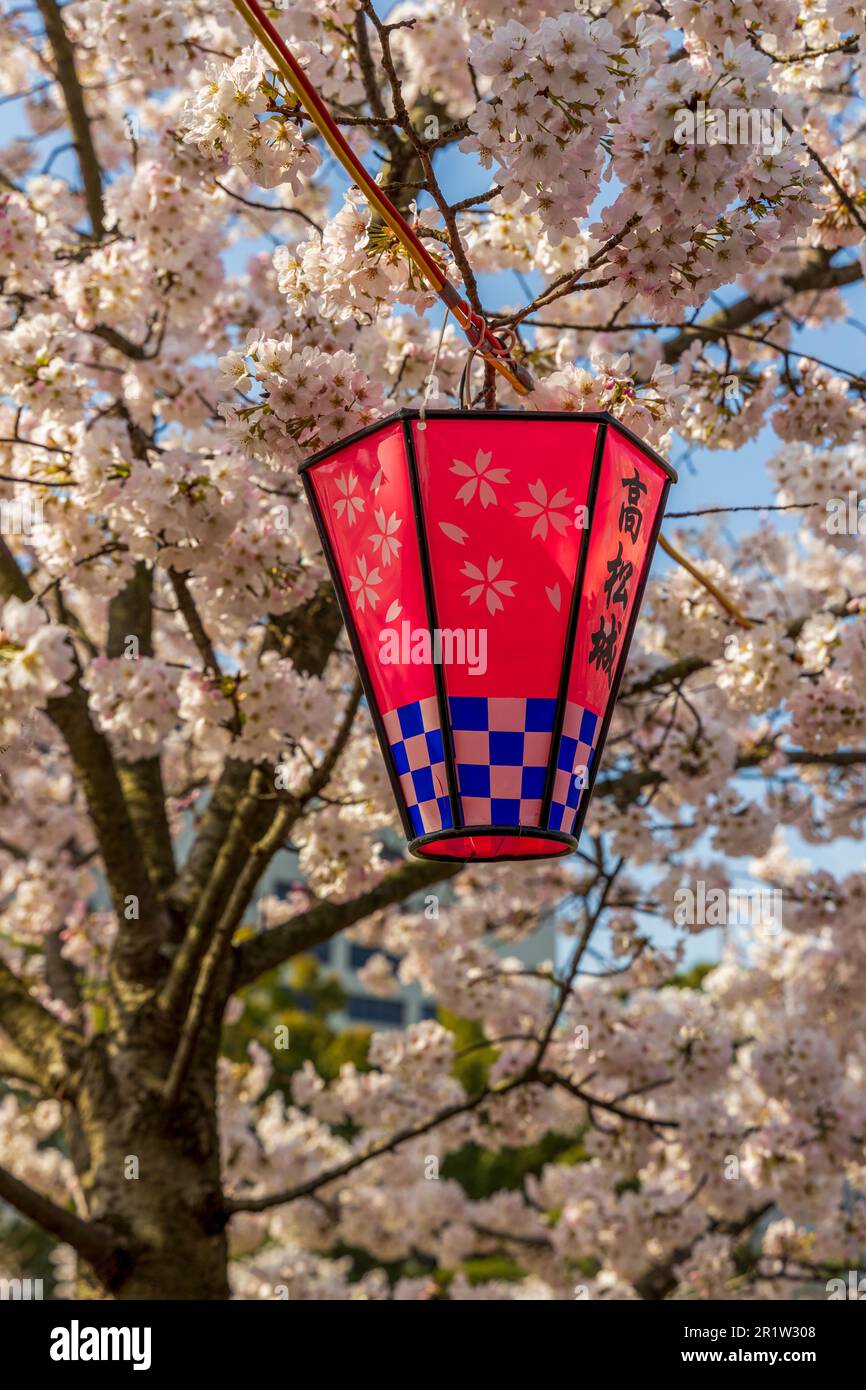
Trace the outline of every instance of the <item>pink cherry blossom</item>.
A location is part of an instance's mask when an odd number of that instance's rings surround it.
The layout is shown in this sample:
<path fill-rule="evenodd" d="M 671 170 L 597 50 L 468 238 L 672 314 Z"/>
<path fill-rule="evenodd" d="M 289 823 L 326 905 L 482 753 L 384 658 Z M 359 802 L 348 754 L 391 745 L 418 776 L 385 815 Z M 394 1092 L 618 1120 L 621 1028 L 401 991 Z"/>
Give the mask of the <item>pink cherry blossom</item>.
<path fill-rule="evenodd" d="M 397 517 L 393 511 L 387 518 L 383 509 L 375 509 L 374 516 L 378 529 L 371 538 L 371 544 L 382 564 L 387 566 L 398 557 L 402 542 L 396 534 L 402 524 L 402 519 Z"/>
<path fill-rule="evenodd" d="M 483 509 L 498 504 L 498 497 L 494 487 L 507 484 L 509 468 L 490 468 L 492 452 L 478 449 L 472 466 L 458 459 L 453 459 L 450 471 L 458 476 L 469 479 L 457 491 L 455 499 L 467 505 L 477 495 Z"/>
<path fill-rule="evenodd" d="M 378 567 L 369 567 L 364 555 L 358 555 L 357 566 L 358 573 L 350 575 L 350 590 L 356 597 L 356 607 L 363 613 L 367 604 L 375 608 L 381 596 L 376 590 L 382 582 L 382 577 Z"/>
<path fill-rule="evenodd" d="M 472 605 L 483 593 L 486 606 L 491 615 L 503 609 L 502 596 L 512 597 L 516 581 L 497 578 L 502 570 L 503 559 L 496 560 L 491 555 L 487 562 L 485 572 L 471 562 L 466 562 L 460 572 L 470 580 L 478 581 L 462 592 Z"/>
<path fill-rule="evenodd" d="M 544 480 L 539 478 L 535 483 L 528 485 L 532 501 L 522 500 L 516 504 L 517 514 L 523 518 L 534 518 L 530 534 L 534 537 L 547 538 L 549 526 L 558 534 L 564 534 L 571 519 L 571 515 L 564 515 L 563 510 L 572 506 L 573 498 L 569 497 L 564 488 L 556 491 L 549 500 Z"/>

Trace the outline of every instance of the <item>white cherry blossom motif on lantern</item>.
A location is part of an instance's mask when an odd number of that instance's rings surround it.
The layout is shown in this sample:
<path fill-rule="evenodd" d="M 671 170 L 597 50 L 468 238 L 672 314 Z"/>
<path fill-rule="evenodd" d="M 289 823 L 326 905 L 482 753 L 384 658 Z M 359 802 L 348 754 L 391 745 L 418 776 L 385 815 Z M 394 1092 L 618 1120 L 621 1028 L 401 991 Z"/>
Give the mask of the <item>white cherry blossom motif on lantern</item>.
<path fill-rule="evenodd" d="M 342 519 L 345 512 L 345 518 L 348 525 L 352 526 L 365 507 L 364 498 L 356 494 L 355 490 L 358 482 L 357 476 L 351 471 L 346 474 L 341 474 L 336 480 L 337 487 L 342 495 L 334 505 L 335 514 Z"/>
<path fill-rule="evenodd" d="M 460 572 L 474 583 L 462 595 L 468 598 L 470 604 L 475 603 L 483 593 L 487 608 L 491 615 L 504 608 L 501 596 L 512 597 L 516 581 L 498 578 L 504 561 L 495 559 L 491 556 L 487 561 L 486 574 L 477 566 L 468 561 Z"/>
<path fill-rule="evenodd" d="M 365 611 L 367 602 L 374 609 L 379 600 L 380 596 L 376 591 L 376 586 L 381 585 L 381 575 L 378 567 L 368 568 L 367 561 L 363 555 L 359 555 L 357 562 L 358 575 L 350 575 L 350 582 L 351 591 L 356 597 L 356 606 L 360 612 Z"/>
<path fill-rule="evenodd" d="M 403 521 L 393 511 L 386 520 L 384 509 L 376 509 L 373 514 L 379 530 L 371 538 L 371 544 L 378 553 L 378 557 L 383 565 L 389 565 L 392 558 L 396 558 L 403 543 L 396 537 L 396 533 Z"/>
<path fill-rule="evenodd" d="M 473 466 L 458 459 L 452 460 L 451 472 L 459 476 L 467 479 L 455 494 L 455 500 L 462 501 L 466 507 L 477 493 L 483 509 L 498 504 L 498 499 L 493 485 L 507 485 L 509 469 L 503 468 L 488 468 L 492 458 L 492 452 L 478 449 Z"/>
<path fill-rule="evenodd" d="M 440 521 L 438 524 L 441 531 L 451 540 L 460 545 L 464 545 L 468 537 L 468 532 L 464 530 L 460 527 L 452 523 Z"/>
<path fill-rule="evenodd" d="M 542 479 L 538 479 L 535 484 L 529 484 L 529 490 L 532 500 L 524 500 L 516 503 L 516 514 L 523 519 L 534 518 L 530 537 L 547 538 L 549 525 L 557 534 L 564 535 L 571 518 L 562 514 L 562 509 L 570 506 L 573 500 L 566 492 L 564 488 L 559 489 L 549 500 L 546 487 Z"/>
<path fill-rule="evenodd" d="M 552 586 L 545 586 L 545 592 L 549 601 L 557 613 L 561 610 L 562 597 L 560 584 L 557 583 Z"/>
<path fill-rule="evenodd" d="M 388 478 L 385 472 L 384 467 L 380 465 L 370 485 L 370 489 L 373 494 L 377 494 L 383 485 L 387 484 Z"/>

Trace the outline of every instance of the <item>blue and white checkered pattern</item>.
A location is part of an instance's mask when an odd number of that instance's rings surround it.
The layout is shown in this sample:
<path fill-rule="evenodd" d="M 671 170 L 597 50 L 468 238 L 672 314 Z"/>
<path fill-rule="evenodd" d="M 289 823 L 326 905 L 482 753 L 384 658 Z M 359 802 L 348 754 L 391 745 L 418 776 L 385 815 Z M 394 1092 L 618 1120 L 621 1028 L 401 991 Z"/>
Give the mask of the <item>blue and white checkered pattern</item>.
<path fill-rule="evenodd" d="M 436 697 L 431 696 L 390 711 L 382 717 L 411 822 L 417 834 L 452 827 L 453 821 L 448 791 L 442 735 Z"/>
<path fill-rule="evenodd" d="M 539 826 L 556 706 L 555 698 L 448 697 L 462 815 L 466 825 Z M 420 834 L 453 826 L 437 700 L 432 696 L 385 713 L 383 721 L 413 827 Z M 558 756 L 548 828 L 570 831 L 592 761 L 600 723 L 598 715 L 568 701 Z"/>
<path fill-rule="evenodd" d="M 566 706 L 562 735 L 559 746 L 548 827 L 572 833 L 580 798 L 589 782 L 601 720 L 595 713 L 569 700 Z"/>
<path fill-rule="evenodd" d="M 452 697 L 449 701 L 459 788 L 465 822 L 470 825 L 538 826 L 545 783 L 556 700 L 551 698 Z"/>

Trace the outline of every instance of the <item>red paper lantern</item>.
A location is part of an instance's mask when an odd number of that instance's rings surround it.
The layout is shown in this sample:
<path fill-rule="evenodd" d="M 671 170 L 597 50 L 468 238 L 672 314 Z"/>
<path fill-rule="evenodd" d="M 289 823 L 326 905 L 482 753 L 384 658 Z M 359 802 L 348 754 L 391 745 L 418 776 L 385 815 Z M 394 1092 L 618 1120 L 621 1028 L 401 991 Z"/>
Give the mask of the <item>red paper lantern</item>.
<path fill-rule="evenodd" d="M 529 859 L 565 855 L 576 848 L 624 668 L 671 481 L 677 476 L 666 462 L 608 414 L 457 411 L 402 411 L 317 454 L 303 465 L 303 476 L 412 853 L 425 858 L 456 860 Z"/>

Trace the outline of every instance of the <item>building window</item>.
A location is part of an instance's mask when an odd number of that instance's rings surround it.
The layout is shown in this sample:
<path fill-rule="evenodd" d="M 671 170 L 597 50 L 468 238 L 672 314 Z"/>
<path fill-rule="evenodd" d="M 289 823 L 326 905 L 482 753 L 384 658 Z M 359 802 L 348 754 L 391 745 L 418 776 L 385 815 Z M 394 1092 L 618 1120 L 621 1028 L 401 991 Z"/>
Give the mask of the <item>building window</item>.
<path fill-rule="evenodd" d="M 348 996 L 346 1007 L 346 1011 L 350 1019 L 357 1022 L 384 1023 L 399 1027 L 404 1022 L 404 1002 L 376 998 L 368 996 Z"/>
<path fill-rule="evenodd" d="M 318 944 L 311 948 L 310 954 L 312 954 L 325 964 L 331 961 L 332 944 L 329 940 Z"/>
<path fill-rule="evenodd" d="M 437 1019 L 438 1005 L 434 1000 L 423 1003 L 421 1010 L 421 1018 L 425 1020 L 433 1020 Z"/>
<path fill-rule="evenodd" d="M 351 969 L 356 971 L 362 968 L 375 954 L 383 954 L 393 969 L 397 968 L 399 964 L 399 958 L 390 953 L 382 951 L 375 947 L 367 947 L 350 942 L 349 951 L 349 964 Z"/>

